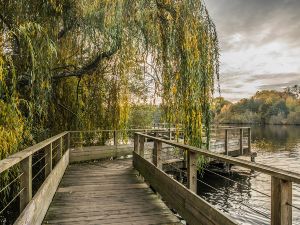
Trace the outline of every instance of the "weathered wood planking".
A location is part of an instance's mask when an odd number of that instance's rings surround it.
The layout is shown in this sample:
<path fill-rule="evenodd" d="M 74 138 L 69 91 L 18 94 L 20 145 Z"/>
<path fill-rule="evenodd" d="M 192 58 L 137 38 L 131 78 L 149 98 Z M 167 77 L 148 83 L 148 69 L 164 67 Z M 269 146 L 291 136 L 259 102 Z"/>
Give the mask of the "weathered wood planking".
<path fill-rule="evenodd" d="M 27 158 L 40 150 L 50 144 L 68 134 L 68 132 L 63 132 L 55 136 L 45 140 L 39 143 L 27 148 L 26 149 L 16 153 L 0 161 L 0 173 L 1 173 L 15 165 L 21 162 L 22 160 Z"/>
<path fill-rule="evenodd" d="M 153 192 L 145 183 L 138 179 L 137 172 L 133 169 L 131 160 L 116 160 L 110 161 L 91 163 L 74 164 L 69 166 L 62 180 L 45 218 L 43 224 L 73 224 L 71 225 L 88 224 L 180 224 L 179 220 Z"/>
<path fill-rule="evenodd" d="M 38 191 L 34 196 L 20 215 L 14 225 L 32 225 L 41 224 L 54 195 L 57 188 L 66 169 L 69 163 L 69 150 L 67 150 L 63 156 L 46 179 Z"/>
<path fill-rule="evenodd" d="M 113 158 L 117 158 L 123 156 L 132 155 L 133 147 L 132 145 L 121 145 L 115 146 L 111 145 L 109 146 L 93 146 L 77 148 L 71 150 L 70 155 L 70 161 L 71 163 L 84 161 L 102 159 Z"/>
<path fill-rule="evenodd" d="M 168 205 L 177 210 L 180 215 L 186 220 L 188 224 L 195 225 L 233 225 L 237 224 L 234 220 L 220 211 L 188 189 L 183 185 L 170 177 L 165 173 L 157 168 L 156 166 L 140 156 L 134 152 L 133 155 L 133 165 L 158 193 L 166 200 Z"/>
<path fill-rule="evenodd" d="M 178 143 L 158 138 L 154 138 L 148 135 L 141 133 L 136 133 L 140 136 L 144 136 L 146 138 L 151 138 L 166 144 L 182 149 L 195 152 L 206 157 L 211 158 L 218 160 L 235 165 L 242 166 L 242 167 L 261 172 L 277 178 L 280 179 L 300 184 L 300 177 L 298 173 L 293 172 L 266 165 L 259 163 L 251 162 L 244 160 L 216 153 L 211 152 L 204 149 L 199 148 Z"/>

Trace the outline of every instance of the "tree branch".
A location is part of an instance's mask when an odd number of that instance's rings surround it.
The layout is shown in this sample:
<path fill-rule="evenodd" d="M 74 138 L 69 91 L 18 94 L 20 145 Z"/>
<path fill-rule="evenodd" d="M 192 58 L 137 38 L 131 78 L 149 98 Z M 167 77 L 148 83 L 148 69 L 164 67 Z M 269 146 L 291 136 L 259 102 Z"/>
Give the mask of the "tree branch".
<path fill-rule="evenodd" d="M 11 32 L 13 28 L 2 14 L 0 14 L 0 19 Z M 16 43 L 17 51 L 18 52 L 20 44 L 20 42 L 18 36 L 13 32 L 12 31 L 12 35 L 14 38 Z"/>
<path fill-rule="evenodd" d="M 175 19 L 177 15 L 177 13 L 175 9 L 170 5 L 164 4 L 160 1 L 158 0 L 156 0 L 156 4 L 158 8 L 163 9 L 170 13 L 173 19 Z"/>
<path fill-rule="evenodd" d="M 120 47 L 120 43 L 119 43 L 114 47 L 108 51 L 104 52 L 101 53 L 97 56 L 89 63 L 85 65 L 81 68 L 77 70 L 69 71 L 63 71 L 53 76 L 52 79 L 56 80 L 59 79 L 70 77 L 80 77 L 84 75 L 89 75 L 93 73 L 97 68 L 100 62 L 101 62 L 105 59 L 109 59 L 110 58 L 118 51 Z"/>

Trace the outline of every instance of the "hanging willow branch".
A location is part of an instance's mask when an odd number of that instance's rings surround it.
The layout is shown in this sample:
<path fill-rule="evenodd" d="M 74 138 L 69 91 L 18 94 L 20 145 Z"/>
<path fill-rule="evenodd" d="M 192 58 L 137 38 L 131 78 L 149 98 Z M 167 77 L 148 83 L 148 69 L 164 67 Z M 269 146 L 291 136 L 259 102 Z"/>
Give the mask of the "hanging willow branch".
<path fill-rule="evenodd" d="M 23 113 L 25 117 L 30 118 L 28 123 L 38 124 L 41 128 L 48 126 L 60 127 L 59 122 L 73 123 L 70 115 L 56 115 L 56 110 L 59 105 L 56 99 L 50 99 L 50 96 L 57 96 L 60 101 L 66 103 L 80 118 L 82 126 L 96 126 L 107 127 L 112 126 L 118 128 L 126 127 L 130 106 L 136 98 L 144 98 L 149 93 L 139 94 L 136 87 L 142 83 L 146 86 L 149 82 L 146 77 L 156 78 L 155 84 L 156 90 L 150 90 L 162 99 L 162 105 L 167 122 L 183 127 L 187 143 L 192 145 L 203 146 L 202 136 L 209 137 L 210 111 L 215 76 L 218 76 L 219 56 L 218 41 L 215 27 L 209 16 L 203 0 L 180 0 L 176 1 L 164 0 L 83 0 L 41 1 L 29 0 L 25 3 L 13 0 L 6 4 L 0 2 L 0 7 L 4 8 L 1 19 L 10 18 L 12 32 L 5 32 L 5 40 L 12 40 L 15 34 L 20 41 L 20 55 L 8 55 L 15 53 L 15 49 L 5 52 L 12 60 L 16 73 L 17 91 L 19 96 L 27 101 L 34 113 Z M 64 79 L 72 77 L 82 77 L 79 95 L 77 89 L 77 79 Z M 49 108 L 52 114 L 53 121 L 48 121 L 48 112 Z M 7 48 L 15 48 L 14 43 L 7 43 Z M 7 64 L 4 68 L 11 70 L 11 66 Z M 10 79 L 6 77 L 7 83 L 13 83 Z M 100 70 L 100 64 L 105 70 Z M 66 69 L 66 65 L 73 65 Z"/>
<path fill-rule="evenodd" d="M 64 71 L 57 74 L 53 76 L 53 78 L 54 80 L 71 77 L 80 77 L 84 75 L 90 75 L 94 73 L 97 69 L 99 64 L 104 60 L 106 59 L 110 59 L 114 54 L 116 54 L 120 46 L 119 45 L 115 45 L 117 46 L 107 52 L 103 52 L 101 53 L 97 56 L 89 63 L 85 65 L 81 68 L 77 70 L 71 71 Z"/>

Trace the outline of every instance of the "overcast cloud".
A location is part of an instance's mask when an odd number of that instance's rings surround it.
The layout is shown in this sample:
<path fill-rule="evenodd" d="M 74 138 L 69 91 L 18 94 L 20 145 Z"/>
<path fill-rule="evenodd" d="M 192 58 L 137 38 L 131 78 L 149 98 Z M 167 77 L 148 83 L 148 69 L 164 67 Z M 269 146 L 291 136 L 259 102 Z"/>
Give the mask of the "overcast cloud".
<path fill-rule="evenodd" d="M 270 89 L 281 90 L 287 86 L 296 84 L 300 84 L 300 0 L 206 0 L 206 4 L 211 15 L 217 27 L 220 42 L 221 54 L 221 88 L 222 96 L 230 100 L 234 101 L 253 95 L 256 91 L 264 89 Z"/>

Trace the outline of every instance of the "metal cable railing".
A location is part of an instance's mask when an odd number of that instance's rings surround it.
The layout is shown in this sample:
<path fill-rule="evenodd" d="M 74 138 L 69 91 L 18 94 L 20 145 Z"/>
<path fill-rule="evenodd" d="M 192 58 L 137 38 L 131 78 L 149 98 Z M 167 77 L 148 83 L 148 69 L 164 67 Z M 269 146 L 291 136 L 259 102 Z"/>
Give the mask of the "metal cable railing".
<path fill-rule="evenodd" d="M 23 192 L 25 188 L 23 188 L 11 199 L 12 200 L 8 202 L 4 208 L 0 211 L 0 215 L 11 205 L 22 192 L 22 190 Z"/>
<path fill-rule="evenodd" d="M 263 212 L 259 210 L 255 209 L 244 203 L 243 204 L 243 199 L 240 201 L 223 192 L 216 188 L 201 180 L 197 178 L 197 182 L 198 181 L 209 187 L 214 190 L 223 195 L 224 194 L 230 199 L 234 202 L 242 205 L 248 208 L 252 211 L 255 212 L 260 215 L 263 216 L 268 219 L 271 219 L 270 215 L 269 215 L 265 212 Z M 186 171 L 179 168 L 170 164 L 169 164 L 170 166 L 179 172 L 185 174 L 183 175 L 187 176 L 187 172 Z M 267 211 L 267 209 L 263 208 L 262 209 Z M 152 154 L 155 156 L 157 155 Z"/>
<path fill-rule="evenodd" d="M 248 204 L 244 204 L 242 198 L 241 204 L 248 208 L 252 211 L 264 216 L 266 218 L 270 219 L 270 215 L 265 211 L 271 211 L 272 217 L 270 221 L 273 221 L 281 216 L 286 216 L 289 221 L 292 221 L 292 217 L 288 213 L 292 209 L 287 209 L 290 207 L 299 210 L 300 208 L 292 203 L 292 198 L 289 197 L 285 200 L 283 199 L 279 201 L 283 196 L 278 195 L 274 188 L 281 188 L 291 197 L 291 187 L 292 183 L 300 184 L 300 175 L 292 172 L 283 170 L 273 167 L 240 159 L 234 158 L 211 152 L 198 148 L 161 139 L 163 138 L 153 137 L 140 133 L 136 133 L 135 140 L 135 153 L 139 155 L 139 146 L 144 143 L 139 143 L 139 137 L 152 139 L 156 144 L 151 155 L 153 159 L 152 163 L 161 169 L 162 163 L 162 156 L 171 160 L 170 158 L 176 158 L 180 160 L 177 155 L 171 153 L 170 150 L 166 151 L 161 147 L 165 144 L 190 152 L 185 158 L 188 167 L 187 171 L 180 169 L 168 163 L 168 166 L 170 166 L 181 173 L 187 176 L 188 187 L 195 192 L 195 184 L 194 179 L 205 185 L 212 186 L 209 188 L 215 188 L 215 187 L 195 177 L 194 172 L 196 165 L 196 155 L 201 155 L 204 157 L 211 158 L 218 161 L 223 161 L 227 164 L 231 164 L 250 169 L 252 171 L 259 172 L 270 175 L 272 180 L 271 184 L 272 186 L 271 195 L 265 193 L 255 188 L 253 188 L 227 177 L 213 171 L 209 168 L 204 168 L 204 171 L 220 177 L 225 180 L 232 182 L 238 185 L 232 187 L 243 187 L 267 197 L 272 197 L 272 205 L 271 210 L 266 209 L 262 207 L 262 210 L 257 210 Z M 248 141 L 251 137 L 251 133 L 248 131 Z M 278 204 L 283 201 L 287 202 L 284 204 L 287 205 Z M 284 211 L 279 211 L 276 209 L 284 208 Z M 236 199 L 228 196 L 231 200 L 236 201 Z M 157 155 L 153 152 L 158 152 L 161 154 Z M 135 160 L 140 160 L 137 156 Z M 217 187 L 216 190 L 221 193 Z M 241 129 L 239 133 L 243 133 Z M 143 150 L 141 154 L 145 154 Z M 240 148 L 242 145 L 240 141 Z M 169 158 L 165 156 L 168 154 Z M 172 154 L 172 157 L 169 156 Z"/>
<path fill-rule="evenodd" d="M 0 215 L 1 219 L 6 218 L 10 223 L 14 223 L 15 219 L 31 200 L 31 196 L 34 197 L 38 190 L 56 165 L 52 163 L 54 160 L 58 163 L 64 152 L 68 150 L 68 132 L 64 132 L 19 152 L 0 161 L 0 176 L 8 176 L 9 179 L 11 175 L 7 175 L 6 171 L 16 171 L 18 174 L 1 187 L 0 193 L 1 203 Z M 20 212 L 17 212 L 16 208 L 20 208 Z M 55 160 L 53 153 L 56 152 Z"/>
<path fill-rule="evenodd" d="M 21 173 L 9 183 L 0 190 L 0 193 L 7 189 L 9 187 L 19 179 L 24 173 L 23 171 L 22 173 Z"/>

